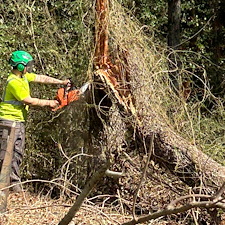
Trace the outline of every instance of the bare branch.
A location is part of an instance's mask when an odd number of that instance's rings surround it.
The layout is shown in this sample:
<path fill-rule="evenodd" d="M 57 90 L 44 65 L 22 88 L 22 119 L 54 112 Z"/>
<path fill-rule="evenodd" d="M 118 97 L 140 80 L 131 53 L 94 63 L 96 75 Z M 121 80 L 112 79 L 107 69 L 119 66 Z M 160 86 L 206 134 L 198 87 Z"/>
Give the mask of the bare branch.
<path fill-rule="evenodd" d="M 167 209 L 156 212 L 149 215 L 140 217 L 135 220 L 132 220 L 121 225 L 134 225 L 136 224 L 145 222 L 150 220 L 160 218 L 158 217 L 166 216 L 174 214 L 186 212 L 186 211 L 196 207 L 203 208 L 220 208 L 225 209 L 225 204 L 219 203 L 215 203 L 212 201 L 204 201 L 200 202 L 192 202 L 190 203 L 177 208 L 175 208 Z"/>
<path fill-rule="evenodd" d="M 122 172 L 118 172 L 112 171 L 108 169 L 107 169 L 105 173 L 107 177 L 108 176 L 117 179 L 115 178 L 119 178 L 123 176 L 123 173 Z"/>
<path fill-rule="evenodd" d="M 216 202 L 220 200 L 222 195 L 225 191 L 225 181 L 221 187 L 213 197 L 213 201 Z"/>
<path fill-rule="evenodd" d="M 194 194 L 192 195 L 186 195 L 179 198 L 178 198 L 170 203 L 167 207 L 167 209 L 173 209 L 176 204 L 181 201 L 187 199 L 192 198 L 196 199 L 194 198 L 205 198 L 210 199 L 213 197 L 209 195 L 198 194 Z M 193 201 L 194 203 L 194 200 Z"/>
<path fill-rule="evenodd" d="M 80 208 L 83 202 L 88 195 L 91 191 L 105 174 L 106 171 L 109 165 L 107 164 L 103 166 L 92 176 L 92 177 L 88 183 L 86 185 L 74 204 L 70 209 L 69 211 L 59 223 L 58 225 L 68 225 L 71 221 L 75 215 L 76 213 Z"/>
<path fill-rule="evenodd" d="M 148 157 L 146 162 L 145 167 L 142 174 L 139 184 L 136 191 L 134 195 L 133 205 L 133 209 L 132 212 L 134 220 L 136 220 L 135 209 L 136 202 L 139 190 L 143 181 L 145 177 L 149 162 L 153 148 L 154 140 L 154 135 L 153 133 L 150 140 L 150 144 L 148 153 Z"/>

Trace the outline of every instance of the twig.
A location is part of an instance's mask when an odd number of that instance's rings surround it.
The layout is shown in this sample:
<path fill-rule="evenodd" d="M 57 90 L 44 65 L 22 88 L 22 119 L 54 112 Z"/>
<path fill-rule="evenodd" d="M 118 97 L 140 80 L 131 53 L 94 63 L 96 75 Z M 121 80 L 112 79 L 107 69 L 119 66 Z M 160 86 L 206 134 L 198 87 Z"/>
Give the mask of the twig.
<path fill-rule="evenodd" d="M 74 159 L 81 156 L 89 157 L 93 157 L 92 155 L 84 154 L 85 153 L 82 153 L 75 155 L 70 158 L 68 158 L 68 159 L 62 166 L 61 171 L 62 171 L 61 173 L 63 177 L 64 175 L 64 188 L 66 185 L 67 177 L 69 172 L 69 168 L 73 159 Z M 64 170 L 65 168 L 65 172 L 63 172 Z M 65 191 L 64 189 L 63 192 Z"/>
<path fill-rule="evenodd" d="M 195 225 L 199 225 L 197 218 L 195 213 L 196 213 L 192 207 L 191 211 L 194 221 Z"/>
<path fill-rule="evenodd" d="M 49 205 L 41 206 L 34 207 L 20 206 L 14 209 L 15 210 L 33 210 L 42 209 L 56 207 L 71 207 L 71 205 L 67 204 L 53 204 Z"/>
<path fill-rule="evenodd" d="M 219 190 L 218 190 L 216 194 L 212 197 L 214 202 L 216 202 L 220 200 L 222 195 L 225 191 L 225 181 Z"/>
<path fill-rule="evenodd" d="M 123 176 L 123 173 L 122 172 L 118 172 L 112 171 L 107 169 L 105 173 L 107 176 L 117 179 L 115 178 L 119 178 Z"/>
<path fill-rule="evenodd" d="M 48 183 L 56 185 L 60 187 L 65 188 L 64 186 L 56 182 L 57 179 L 52 180 L 52 181 L 37 179 L 32 179 L 34 180 L 29 180 L 18 183 L 20 184 L 24 184 L 28 183 L 37 182 Z M 8 186 L 4 188 L 1 188 L 0 191 L 10 188 L 18 184 L 17 182 L 17 184 L 13 184 Z M 77 195 L 79 194 L 73 191 L 68 188 L 66 188 L 67 190 L 76 195 Z"/>
<path fill-rule="evenodd" d="M 212 16 L 211 16 L 204 26 L 193 35 L 189 38 L 181 43 L 180 43 L 177 45 L 173 47 L 176 48 L 180 46 L 189 41 L 198 35 L 210 22 L 213 18 L 214 17 L 216 16 L 214 15 Z"/>
<path fill-rule="evenodd" d="M 179 202 L 186 199 L 193 198 L 197 198 L 195 197 L 202 198 L 207 198 L 209 199 L 213 197 L 209 195 L 199 194 L 194 194 L 192 195 L 186 195 L 176 199 L 170 203 L 167 207 L 167 209 L 171 209 L 174 208 L 175 205 Z"/>
<path fill-rule="evenodd" d="M 117 190 L 117 194 L 118 196 L 119 202 L 121 206 L 122 215 L 125 215 L 125 213 L 122 200 L 121 197 L 120 192 L 121 191 Z"/>
<path fill-rule="evenodd" d="M 96 199 L 108 197 L 113 198 L 117 197 L 117 195 L 99 195 L 89 198 L 88 199 L 89 203 L 90 202 Z"/>
<path fill-rule="evenodd" d="M 58 145 L 58 147 L 59 149 L 63 155 L 68 161 L 69 159 L 69 158 L 64 151 L 62 147 L 61 143 L 54 142 Z"/>
<path fill-rule="evenodd" d="M 153 133 L 150 140 L 150 144 L 148 153 L 148 157 L 146 162 L 145 167 L 143 171 L 142 176 L 140 180 L 139 184 L 136 191 L 134 195 L 133 204 L 132 212 L 133 218 L 135 220 L 136 220 L 135 209 L 135 207 L 136 203 L 139 190 L 143 181 L 145 177 L 148 166 L 152 151 L 153 147 L 154 139 L 154 135 Z"/>

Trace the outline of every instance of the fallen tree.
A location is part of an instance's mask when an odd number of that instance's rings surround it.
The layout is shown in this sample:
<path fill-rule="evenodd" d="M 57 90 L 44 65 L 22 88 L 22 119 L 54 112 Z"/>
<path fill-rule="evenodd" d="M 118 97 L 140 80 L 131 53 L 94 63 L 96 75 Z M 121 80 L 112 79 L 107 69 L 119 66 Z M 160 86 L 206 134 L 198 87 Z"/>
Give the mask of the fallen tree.
<path fill-rule="evenodd" d="M 172 104 L 168 102 L 175 100 L 175 104 L 180 104 L 180 110 L 187 110 L 187 104 L 182 97 L 182 95 L 176 96 L 169 84 L 168 71 L 165 70 L 167 57 L 159 53 L 156 49 L 155 45 L 145 37 L 139 27 L 136 28 L 133 22 L 126 17 L 122 9 L 118 12 L 119 7 L 117 1 L 110 1 L 112 9 L 109 12 L 109 1 L 98 0 L 97 3 L 97 29 L 95 59 L 94 64 L 97 69 L 94 73 L 96 82 L 100 81 L 108 99 L 112 103 L 116 103 L 120 114 L 128 127 L 133 129 L 139 139 L 149 142 L 151 135 L 155 135 L 153 158 L 168 168 L 191 186 L 198 186 L 201 180 L 207 186 L 217 187 L 221 185 L 224 179 L 225 173 L 225 168 L 200 150 L 195 142 L 193 136 L 192 142 L 187 140 L 178 132 L 177 132 L 168 115 L 173 109 L 165 106 L 165 104 Z M 112 55 L 109 54 L 109 31 L 115 43 L 111 47 L 117 47 L 117 52 Z M 114 21 L 113 8 L 114 6 L 117 10 L 115 17 L 121 21 Z M 204 95 L 208 95 L 209 91 L 205 86 Z M 206 82 L 202 80 L 203 85 L 206 86 Z M 151 43 L 154 47 L 148 47 Z M 184 68 L 182 72 L 186 72 Z"/>
<path fill-rule="evenodd" d="M 154 38 L 146 37 L 139 25 L 128 16 L 122 7 L 114 0 L 96 0 L 96 47 L 93 61 L 94 69 L 92 78 L 94 82 L 93 89 L 93 102 L 95 106 L 92 122 L 93 129 L 90 133 L 95 136 L 92 140 L 90 154 L 97 155 L 104 155 L 111 163 L 111 168 L 119 163 L 118 158 L 124 158 L 121 164 L 128 160 L 132 165 L 134 163 L 129 154 L 135 156 L 133 150 L 137 151 L 136 155 L 150 155 L 147 149 L 154 137 L 154 146 L 151 152 L 151 159 L 158 163 L 175 175 L 192 189 L 193 194 L 182 197 L 168 205 L 167 209 L 158 210 L 146 216 L 135 217 L 135 211 L 136 199 L 133 206 L 133 220 L 123 224 L 135 224 L 164 216 L 184 212 L 195 207 L 212 208 L 224 208 L 223 199 L 225 168 L 201 150 L 195 132 L 195 126 L 196 118 L 192 116 L 199 110 L 200 104 L 212 96 L 208 87 L 206 77 L 198 78 L 203 88 L 200 103 L 196 102 L 194 107 L 186 102 L 186 97 L 182 98 L 184 89 L 181 78 L 180 89 L 174 92 L 169 76 L 168 64 L 170 52 L 166 49 L 154 43 Z M 178 202 L 189 199 L 191 200 L 179 207 L 173 206 Z M 181 68 L 183 74 L 190 74 L 183 64 Z M 150 178 L 151 174 L 146 170 L 151 166 L 146 166 L 145 171 L 146 177 Z M 119 166 L 123 171 L 123 165 Z M 140 169 L 136 166 L 136 170 Z"/>

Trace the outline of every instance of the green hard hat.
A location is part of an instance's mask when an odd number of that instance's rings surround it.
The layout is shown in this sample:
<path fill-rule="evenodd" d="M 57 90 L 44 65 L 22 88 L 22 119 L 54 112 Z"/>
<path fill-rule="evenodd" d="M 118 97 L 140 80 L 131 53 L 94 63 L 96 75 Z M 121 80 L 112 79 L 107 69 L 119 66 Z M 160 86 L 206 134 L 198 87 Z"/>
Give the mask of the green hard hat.
<path fill-rule="evenodd" d="M 33 61 L 33 60 L 32 56 L 28 53 L 24 51 L 14 51 L 11 56 L 11 57 L 9 61 L 10 65 L 14 67 L 19 66 L 17 65 L 22 64 L 24 66 L 26 66 L 29 62 Z"/>

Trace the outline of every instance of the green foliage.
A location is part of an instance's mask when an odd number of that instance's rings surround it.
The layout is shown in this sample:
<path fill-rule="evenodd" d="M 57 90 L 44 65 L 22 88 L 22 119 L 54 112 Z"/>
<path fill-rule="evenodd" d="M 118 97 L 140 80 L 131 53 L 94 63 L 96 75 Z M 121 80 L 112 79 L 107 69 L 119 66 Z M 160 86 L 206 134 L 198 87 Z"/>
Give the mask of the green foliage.
<path fill-rule="evenodd" d="M 133 15 L 139 20 L 142 25 L 148 26 L 155 31 L 155 36 L 165 42 L 166 41 L 167 29 L 167 1 L 163 0 L 155 1 L 157 0 L 135 0 L 133 1 L 127 0 L 123 1 L 121 1 L 121 5 L 122 3 L 126 8 L 130 9 Z M 147 26 L 145 29 L 147 33 L 148 31 Z M 149 31 L 152 32 L 152 30 Z"/>
<path fill-rule="evenodd" d="M 134 81 L 133 93 L 137 101 L 137 106 L 142 114 L 143 100 L 149 95 L 153 99 L 145 105 L 146 112 L 152 108 L 163 117 L 170 118 L 168 123 L 173 124 L 175 130 L 190 140 L 200 145 L 212 156 L 219 161 L 223 161 L 223 153 L 224 139 L 223 134 L 225 125 L 223 103 L 218 106 L 215 100 L 215 95 L 224 96 L 224 51 L 224 37 L 225 33 L 224 24 L 220 18 L 224 7 L 221 3 L 218 7 L 211 2 L 196 0 L 182 2 L 182 19 L 181 23 L 182 33 L 180 50 L 176 52 L 177 56 L 182 62 L 181 84 L 183 79 L 191 80 L 192 93 L 188 103 L 176 98 L 169 85 L 169 80 L 166 75 L 167 67 L 167 50 L 164 46 L 167 41 L 167 1 L 143 0 L 118 1 L 129 9 L 129 18 L 123 14 L 121 19 L 117 13 L 111 19 L 110 36 L 113 41 L 110 45 L 117 54 L 118 48 L 130 49 L 130 53 L 134 55 L 131 65 Z M 84 0 L 68 1 L 20 1 L 0 0 L 0 7 L 1 14 L 0 21 L 0 58 L 1 68 L 0 75 L 2 88 L 10 69 L 8 62 L 11 52 L 15 50 L 25 50 L 35 57 L 36 72 L 53 76 L 61 79 L 71 77 L 78 87 L 88 79 L 87 71 L 91 69 L 91 62 L 94 45 L 94 22 L 93 1 Z M 31 108 L 27 127 L 27 134 L 26 157 L 24 161 L 25 172 L 24 176 L 30 178 L 39 178 L 48 179 L 65 174 L 65 168 L 70 172 L 66 174 L 66 179 L 72 179 L 78 181 L 80 172 L 88 173 L 87 160 L 81 161 L 80 157 L 74 158 L 73 162 L 68 162 L 64 155 L 71 157 L 84 150 L 88 140 L 89 119 L 85 102 L 72 105 L 62 112 L 53 113 L 46 109 Z M 57 88 L 54 86 L 32 85 L 32 96 L 40 98 L 54 98 Z M 56 144 L 60 142 L 64 148 L 62 152 Z M 151 35 L 151 37 L 143 35 L 143 31 Z M 82 184 L 84 179 L 76 183 Z M 154 121 L 155 125 L 161 121 Z M 118 11 L 115 5 L 114 12 Z M 136 67 L 139 72 L 137 77 Z"/>
<path fill-rule="evenodd" d="M 89 1 L 35 1 L 31 2 L 22 0 L 16 1 L 5 0 L 0 2 L 0 27 L 1 31 L 0 38 L 0 57 L 1 69 L 0 73 L 1 79 L 1 88 L 3 87 L 10 68 L 8 61 L 12 51 L 19 50 L 23 50 L 28 52 L 35 58 L 35 72 L 39 74 L 46 74 L 60 79 L 71 78 L 76 86 L 81 86 L 88 78 L 89 61 L 91 57 L 93 45 L 93 12 L 89 10 L 92 5 Z M 24 176 L 28 178 L 38 178 L 49 179 L 60 174 L 59 169 L 66 161 L 55 142 L 60 142 L 66 152 L 69 156 L 73 155 L 81 151 L 84 146 L 84 133 L 88 131 L 84 123 L 88 119 L 84 116 L 85 108 L 84 101 L 80 104 L 67 108 L 65 112 L 58 112 L 54 113 L 47 109 L 41 109 L 33 107 L 30 108 L 30 115 L 27 124 L 27 131 L 26 154 L 24 161 L 25 172 Z M 34 97 L 51 99 L 55 97 L 58 86 L 49 85 L 31 84 L 31 95 Z"/>
<path fill-rule="evenodd" d="M 89 4 L 76 1 L 72 2 L 68 1 L 57 3 L 57 1 L 27 3 L 26 1 L 21 1 L 14 3 L 10 1 L 4 1 L 4 5 L 2 4 L 2 22 L 1 43 L 5 49 L 1 49 L 4 55 L 1 55 L 1 59 L 7 60 L 12 50 L 22 49 L 27 51 L 35 57 L 36 61 L 36 68 L 37 72 L 41 73 L 54 75 L 60 78 L 71 76 L 76 80 L 84 76 L 88 64 L 88 60 L 90 56 L 91 40 L 89 40 L 88 29 L 82 19 L 85 13 L 86 8 Z M 5 72 L 3 69 L 1 73 Z"/>
<path fill-rule="evenodd" d="M 224 61 L 225 31 L 224 20 L 225 22 L 224 14 L 225 4 L 219 0 L 213 1 L 194 0 L 190 1 L 181 1 L 182 18 L 181 21 L 181 44 L 179 48 L 186 51 L 193 51 L 197 53 L 193 59 L 196 63 L 205 67 L 209 78 L 213 93 L 222 97 L 225 95 L 224 77 L 225 66 Z M 149 29 L 145 28 L 146 31 L 154 29 L 154 36 L 158 38 L 166 44 L 167 33 L 168 29 L 167 22 L 168 1 L 162 0 L 158 1 L 152 0 L 142 0 L 144 1 L 136 0 L 132 1 L 130 0 L 126 0 L 121 2 L 131 10 L 133 15 L 138 18 L 142 25 L 149 26 Z M 196 55 L 202 55 L 202 58 Z"/>

